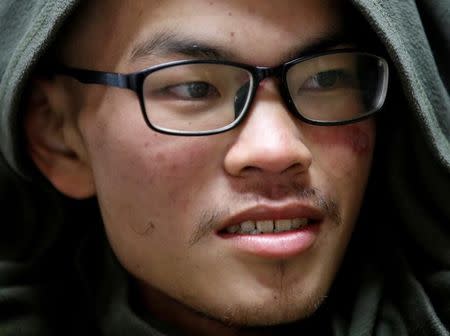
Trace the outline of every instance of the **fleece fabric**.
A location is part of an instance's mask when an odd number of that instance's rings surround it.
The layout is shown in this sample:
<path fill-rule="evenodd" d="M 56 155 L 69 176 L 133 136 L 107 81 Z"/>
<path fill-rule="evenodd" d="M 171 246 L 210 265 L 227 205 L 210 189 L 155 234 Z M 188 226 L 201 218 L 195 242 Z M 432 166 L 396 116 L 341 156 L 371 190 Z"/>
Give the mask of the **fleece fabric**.
<path fill-rule="evenodd" d="M 379 119 L 378 140 L 373 172 L 359 222 L 341 270 L 326 302 L 314 319 L 331 328 L 333 336 L 382 336 L 431 335 L 442 336 L 450 334 L 450 27 L 450 0 L 351 0 L 352 4 L 377 36 L 391 64 L 391 80 L 387 105 Z M 77 0 L 1 0 L 0 5 L 0 147 L 3 158 L 0 162 L 0 204 L 2 216 L 0 227 L 0 336 L 48 335 L 182 335 L 182 332 L 142 314 L 135 303 L 133 290 L 127 275 L 118 263 L 108 245 L 95 199 L 77 202 L 62 197 L 31 169 L 24 147 L 22 100 L 27 81 L 34 68 L 81 1 Z"/>

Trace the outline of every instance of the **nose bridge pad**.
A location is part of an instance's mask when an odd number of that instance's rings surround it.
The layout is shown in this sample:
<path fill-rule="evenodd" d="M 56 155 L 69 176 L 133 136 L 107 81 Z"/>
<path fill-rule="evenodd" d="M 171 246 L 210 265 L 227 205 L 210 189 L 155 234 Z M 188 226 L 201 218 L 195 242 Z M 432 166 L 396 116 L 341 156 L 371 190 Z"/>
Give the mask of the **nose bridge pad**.
<path fill-rule="evenodd" d="M 278 67 L 258 67 L 256 71 L 257 82 L 258 84 L 267 78 L 272 77 L 279 79 L 281 76 L 282 67 L 280 66 L 276 66 Z"/>

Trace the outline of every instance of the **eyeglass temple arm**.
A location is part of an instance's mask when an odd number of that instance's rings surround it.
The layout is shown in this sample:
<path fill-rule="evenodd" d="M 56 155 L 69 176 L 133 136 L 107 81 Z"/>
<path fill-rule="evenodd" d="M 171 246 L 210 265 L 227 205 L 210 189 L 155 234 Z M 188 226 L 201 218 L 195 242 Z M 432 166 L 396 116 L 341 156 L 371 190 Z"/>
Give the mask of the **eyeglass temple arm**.
<path fill-rule="evenodd" d="M 63 75 L 69 76 L 77 80 L 82 83 L 89 84 L 96 84 L 105 85 L 122 88 L 128 89 L 135 90 L 134 86 L 135 87 L 132 75 L 127 75 L 118 73 L 106 72 L 73 68 L 64 66 L 59 66 L 55 68 L 53 73 Z"/>

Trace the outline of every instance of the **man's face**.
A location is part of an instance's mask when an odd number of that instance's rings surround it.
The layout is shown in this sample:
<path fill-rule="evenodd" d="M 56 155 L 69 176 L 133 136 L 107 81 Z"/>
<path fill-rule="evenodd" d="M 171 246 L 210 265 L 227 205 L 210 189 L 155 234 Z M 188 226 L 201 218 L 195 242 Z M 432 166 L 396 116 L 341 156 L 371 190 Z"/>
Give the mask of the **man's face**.
<path fill-rule="evenodd" d="M 155 290 L 193 309 L 216 319 L 242 325 L 269 325 L 301 319 L 312 313 L 327 293 L 339 266 L 357 218 L 369 172 L 375 139 L 374 121 L 368 120 L 351 125 L 327 127 L 308 125 L 298 120 L 289 113 L 280 96 L 275 79 L 267 79 L 260 85 L 248 116 L 238 128 L 222 134 L 203 137 L 188 137 L 164 135 L 150 130 L 144 122 L 136 95 L 132 91 L 79 84 L 84 97 L 80 104 L 78 128 L 84 143 L 108 237 L 115 253 L 122 264 L 139 282 L 145 297 Z M 274 66 L 287 61 L 294 51 L 305 50 L 313 43 L 337 35 L 342 18 L 335 1 L 297 0 L 268 1 L 250 0 L 208 1 L 204 0 L 118 1 L 100 1 L 90 9 L 93 16 L 85 19 L 75 35 L 76 42 L 67 60 L 70 65 L 106 71 L 133 72 L 167 61 L 193 58 L 184 51 L 165 48 L 174 38 L 225 51 L 233 61 L 262 66 Z M 277 226 L 305 223 L 305 218 L 309 223 L 305 228 L 270 234 L 230 234 L 226 229 L 251 222 L 261 226 L 273 224 Z"/>

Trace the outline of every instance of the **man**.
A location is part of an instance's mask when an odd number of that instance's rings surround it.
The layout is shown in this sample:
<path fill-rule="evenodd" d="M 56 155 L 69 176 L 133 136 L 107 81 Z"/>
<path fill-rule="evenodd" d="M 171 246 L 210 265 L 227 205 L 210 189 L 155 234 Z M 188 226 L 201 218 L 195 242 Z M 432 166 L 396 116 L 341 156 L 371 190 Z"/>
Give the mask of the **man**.
<path fill-rule="evenodd" d="M 0 7 L 4 20 L 15 24 L 1 35 L 16 33 L 17 40 L 2 37 L 9 48 L 2 52 L 2 150 L 9 165 L 30 182 L 20 190 L 30 190 L 28 205 L 43 209 L 27 220 L 46 231 L 20 250 L 6 244 L 2 267 L 2 332 L 6 335 L 48 334 L 217 335 L 327 334 L 346 335 L 446 335 L 449 317 L 449 253 L 445 229 L 450 216 L 446 202 L 450 165 L 448 130 L 450 125 L 448 95 L 439 73 L 440 55 L 434 59 L 427 45 L 414 49 L 409 36 L 423 44 L 427 43 L 414 4 L 402 1 L 386 3 L 355 1 L 356 7 L 370 20 L 374 32 L 349 3 L 342 1 L 285 0 L 277 3 L 252 0 L 207 1 L 197 0 L 135 1 L 102 1 L 8 2 Z M 412 28 L 389 20 L 402 14 L 414 23 Z M 26 30 L 20 27 L 17 13 L 34 18 Z M 378 45 L 376 33 L 390 50 L 390 56 Z M 423 7 L 424 20 L 432 18 L 433 9 Z M 43 204 L 41 197 L 51 198 L 52 206 Z M 390 70 L 392 88 L 386 100 Z M 429 199 L 423 199 L 424 190 L 433 191 Z M 30 244 L 39 253 L 29 255 Z M 20 236 L 13 228 L 8 236 Z M 432 173 L 428 181 L 419 177 Z"/>

